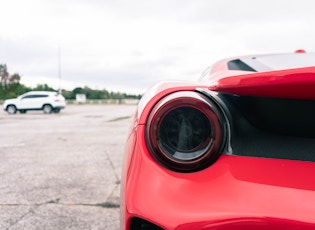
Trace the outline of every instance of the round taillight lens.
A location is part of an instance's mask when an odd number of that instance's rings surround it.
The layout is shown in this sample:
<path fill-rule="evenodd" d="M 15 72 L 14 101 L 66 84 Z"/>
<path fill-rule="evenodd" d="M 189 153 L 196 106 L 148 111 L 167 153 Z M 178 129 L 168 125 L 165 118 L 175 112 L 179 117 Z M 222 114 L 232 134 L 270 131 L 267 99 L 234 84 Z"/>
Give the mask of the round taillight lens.
<path fill-rule="evenodd" d="M 149 149 L 153 157 L 164 166 L 175 171 L 186 172 L 190 172 L 200 170 L 208 166 L 215 161 L 220 154 L 223 146 L 224 133 L 222 113 L 218 107 L 207 98 L 202 95 L 195 92 L 178 92 L 167 96 L 160 101 L 153 109 L 148 117 L 146 131 L 146 138 Z"/>

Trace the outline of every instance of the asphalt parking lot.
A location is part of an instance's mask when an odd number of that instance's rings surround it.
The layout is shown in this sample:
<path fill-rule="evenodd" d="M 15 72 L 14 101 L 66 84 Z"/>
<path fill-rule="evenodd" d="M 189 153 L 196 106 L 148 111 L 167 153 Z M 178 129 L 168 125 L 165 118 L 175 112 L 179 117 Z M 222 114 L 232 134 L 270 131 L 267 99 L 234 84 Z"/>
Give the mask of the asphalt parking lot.
<path fill-rule="evenodd" d="M 119 197 L 121 166 L 127 133 L 136 107 L 132 105 L 70 105 L 58 114 L 44 114 L 40 111 L 34 111 L 23 114 L 10 115 L 0 110 L 0 173 L 1 177 L 0 190 L 0 229 L 108 229 L 112 230 L 119 229 Z"/>

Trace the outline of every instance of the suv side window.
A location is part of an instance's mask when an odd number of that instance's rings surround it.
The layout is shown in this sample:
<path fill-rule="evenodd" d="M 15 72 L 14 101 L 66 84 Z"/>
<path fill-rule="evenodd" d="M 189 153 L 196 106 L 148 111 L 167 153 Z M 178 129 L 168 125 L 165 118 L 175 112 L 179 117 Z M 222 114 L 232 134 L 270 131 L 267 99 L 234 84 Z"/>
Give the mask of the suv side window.
<path fill-rule="evenodd" d="M 23 99 L 30 99 L 41 98 L 48 97 L 48 95 L 43 95 L 45 94 L 41 95 L 28 95 L 22 98 Z"/>
<path fill-rule="evenodd" d="M 34 95 L 26 95 L 28 96 L 24 96 L 22 99 L 22 100 L 26 99 L 30 99 L 34 98 Z"/>
<path fill-rule="evenodd" d="M 37 95 L 36 94 L 37 98 L 41 98 L 48 97 L 48 95 Z"/>

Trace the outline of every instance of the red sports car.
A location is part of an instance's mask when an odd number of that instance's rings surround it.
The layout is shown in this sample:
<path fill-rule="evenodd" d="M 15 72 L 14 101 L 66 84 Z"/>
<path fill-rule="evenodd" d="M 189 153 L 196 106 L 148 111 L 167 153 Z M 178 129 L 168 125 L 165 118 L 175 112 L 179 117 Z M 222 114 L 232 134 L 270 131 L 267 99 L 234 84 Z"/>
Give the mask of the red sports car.
<path fill-rule="evenodd" d="M 147 230 L 166 229 L 170 230 L 255 229 L 315 229 L 315 54 L 299 51 L 289 54 L 257 55 L 232 58 L 217 62 L 205 71 L 199 82 L 166 82 L 159 84 L 147 92 L 139 103 L 127 141 L 121 183 L 121 230 Z"/>

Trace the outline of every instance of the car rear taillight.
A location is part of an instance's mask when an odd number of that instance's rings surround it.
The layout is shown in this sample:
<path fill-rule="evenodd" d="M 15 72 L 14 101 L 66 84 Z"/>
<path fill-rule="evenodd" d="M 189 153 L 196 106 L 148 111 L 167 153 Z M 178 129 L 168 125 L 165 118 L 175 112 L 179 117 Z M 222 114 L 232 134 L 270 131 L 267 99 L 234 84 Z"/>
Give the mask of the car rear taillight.
<path fill-rule="evenodd" d="M 225 135 L 224 124 L 224 117 L 221 111 L 216 104 L 206 97 L 196 92 L 176 92 L 165 97 L 153 108 L 147 120 L 146 135 L 146 139 L 148 147 L 153 157 L 165 167 L 175 171 L 184 172 L 191 172 L 200 170 L 206 168 L 218 158 L 224 146 Z"/>

